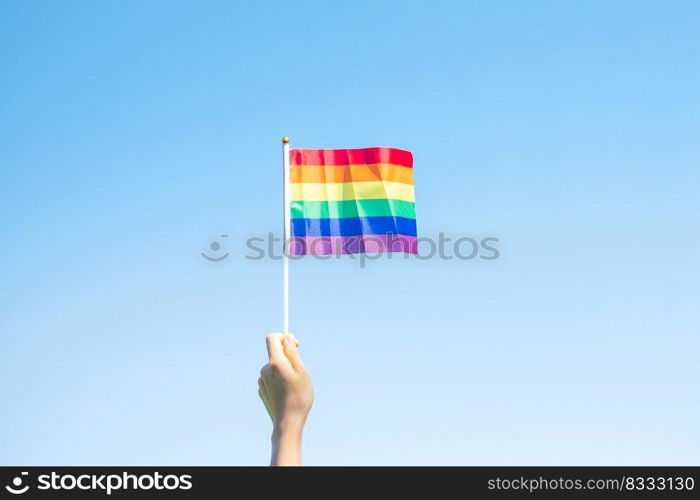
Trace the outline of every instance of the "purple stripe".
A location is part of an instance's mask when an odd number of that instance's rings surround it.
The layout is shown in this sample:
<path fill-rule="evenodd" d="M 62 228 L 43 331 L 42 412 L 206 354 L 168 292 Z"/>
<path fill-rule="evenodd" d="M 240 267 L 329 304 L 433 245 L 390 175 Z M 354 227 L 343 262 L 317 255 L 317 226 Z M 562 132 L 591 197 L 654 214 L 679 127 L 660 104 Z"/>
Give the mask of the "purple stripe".
<path fill-rule="evenodd" d="M 402 252 L 412 254 L 418 254 L 418 243 L 416 237 L 399 234 L 379 234 L 375 235 L 345 236 L 319 236 L 291 237 L 290 242 L 290 255 L 322 255 L 390 252 Z"/>

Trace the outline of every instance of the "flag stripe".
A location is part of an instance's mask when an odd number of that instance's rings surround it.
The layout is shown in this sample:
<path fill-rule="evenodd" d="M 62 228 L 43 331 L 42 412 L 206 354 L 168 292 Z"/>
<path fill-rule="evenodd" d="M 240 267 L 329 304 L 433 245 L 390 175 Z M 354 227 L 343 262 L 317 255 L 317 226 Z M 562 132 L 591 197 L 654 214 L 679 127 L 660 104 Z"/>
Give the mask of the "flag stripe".
<path fill-rule="evenodd" d="M 382 199 L 391 198 L 415 203 L 414 186 L 396 182 L 388 182 L 374 181 L 369 182 L 325 183 L 290 183 L 291 200 L 316 201 L 336 201 L 362 199 Z"/>
<path fill-rule="evenodd" d="M 334 219 L 335 218 L 291 219 L 291 236 L 295 237 L 304 236 L 350 236 L 393 233 L 411 236 L 417 236 L 415 218 L 390 217 L 357 217 Z"/>
<path fill-rule="evenodd" d="M 412 168 L 413 162 L 413 158 L 411 152 L 394 148 L 376 147 L 371 148 L 331 150 L 305 149 L 290 149 L 290 165 L 345 165 L 368 164 L 376 164 L 383 163 L 397 165 Z"/>
<path fill-rule="evenodd" d="M 368 199 L 366 200 L 351 200 L 327 202 L 323 201 L 305 201 L 297 200 L 291 202 L 291 218 L 336 218 L 359 217 L 394 216 L 415 219 L 415 203 L 394 199 Z"/>
<path fill-rule="evenodd" d="M 391 234 L 386 235 L 338 236 L 312 236 L 291 238 L 289 248 L 291 255 L 303 255 L 307 254 L 314 255 L 351 254 L 370 252 L 402 252 L 412 254 L 418 254 L 418 244 L 416 236 L 399 235 Z"/>
<path fill-rule="evenodd" d="M 291 183 L 338 183 L 372 181 L 383 181 L 398 182 L 413 185 L 413 169 L 403 166 L 381 163 L 383 164 L 341 165 L 292 165 L 290 175 Z"/>

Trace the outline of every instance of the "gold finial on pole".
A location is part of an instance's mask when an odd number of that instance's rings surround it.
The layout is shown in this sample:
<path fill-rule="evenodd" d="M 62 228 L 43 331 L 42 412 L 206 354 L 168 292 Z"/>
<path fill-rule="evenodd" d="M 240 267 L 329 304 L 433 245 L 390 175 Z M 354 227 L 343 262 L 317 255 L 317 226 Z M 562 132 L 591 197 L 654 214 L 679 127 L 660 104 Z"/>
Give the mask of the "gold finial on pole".
<path fill-rule="evenodd" d="M 289 138 L 285 136 L 283 138 L 282 136 L 281 142 L 284 144 L 288 144 L 289 142 Z"/>

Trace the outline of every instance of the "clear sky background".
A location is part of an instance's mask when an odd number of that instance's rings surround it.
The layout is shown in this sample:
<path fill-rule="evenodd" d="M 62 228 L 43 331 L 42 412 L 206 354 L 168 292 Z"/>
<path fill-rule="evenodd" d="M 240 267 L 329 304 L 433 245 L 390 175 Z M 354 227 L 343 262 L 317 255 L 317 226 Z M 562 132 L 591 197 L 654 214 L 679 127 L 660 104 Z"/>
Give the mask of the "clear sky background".
<path fill-rule="evenodd" d="M 307 464 L 698 464 L 700 458 L 699 353 L 700 75 L 700 3 L 689 1 L 306 2 L 0 1 L 0 30 L 0 460 L 2 464 L 262 464 L 268 461 L 270 422 L 257 395 L 257 373 L 266 360 L 264 335 L 280 328 L 281 262 L 246 260 L 245 238 L 281 230 L 281 135 L 291 136 L 293 146 L 319 148 L 394 146 L 414 152 L 419 235 L 499 237 L 497 261 L 381 260 L 360 269 L 355 259 L 292 262 L 292 326 L 314 379 L 317 394 L 304 441 Z M 218 264 L 199 255 L 216 239 L 231 256 Z"/>

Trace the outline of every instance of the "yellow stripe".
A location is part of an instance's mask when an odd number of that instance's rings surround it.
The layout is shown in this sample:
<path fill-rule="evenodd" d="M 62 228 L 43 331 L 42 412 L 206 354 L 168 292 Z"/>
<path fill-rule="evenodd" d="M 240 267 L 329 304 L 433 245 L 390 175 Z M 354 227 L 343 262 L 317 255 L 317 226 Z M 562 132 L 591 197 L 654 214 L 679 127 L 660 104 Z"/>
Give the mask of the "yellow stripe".
<path fill-rule="evenodd" d="M 415 202 L 414 186 L 397 182 L 390 182 L 372 181 L 370 182 L 326 183 L 291 183 L 291 200 L 316 201 L 338 201 L 360 199 L 382 199 L 386 198 L 395 199 L 411 202 Z"/>

